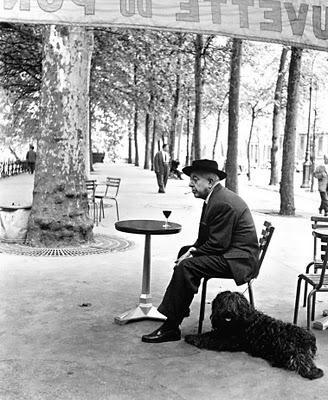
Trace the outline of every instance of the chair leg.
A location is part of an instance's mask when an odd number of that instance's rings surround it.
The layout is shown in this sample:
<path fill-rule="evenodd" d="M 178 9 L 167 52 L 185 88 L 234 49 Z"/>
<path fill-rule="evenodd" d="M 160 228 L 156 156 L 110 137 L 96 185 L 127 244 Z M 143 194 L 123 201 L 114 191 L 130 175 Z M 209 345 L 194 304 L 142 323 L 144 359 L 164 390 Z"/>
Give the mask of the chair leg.
<path fill-rule="evenodd" d="M 198 330 L 198 334 L 200 334 L 202 333 L 202 329 L 205 311 L 206 292 L 207 290 L 207 279 L 205 278 L 204 277 L 203 281 L 201 298 L 200 309 L 199 317 Z"/>
<path fill-rule="evenodd" d="M 307 295 L 308 284 L 309 283 L 305 282 L 304 287 L 304 292 L 303 303 L 303 307 L 306 307 Z"/>
<path fill-rule="evenodd" d="M 312 310 L 311 321 L 314 321 L 315 315 L 315 309 L 316 297 L 316 293 L 315 291 L 312 297 Z"/>
<path fill-rule="evenodd" d="M 117 219 L 118 222 L 119 220 L 119 216 L 118 203 L 116 199 L 114 199 L 116 204 Z"/>
<path fill-rule="evenodd" d="M 313 304 L 313 298 L 312 298 L 316 291 L 315 289 L 312 289 L 308 295 L 307 302 L 307 329 L 310 330 L 311 317 L 311 313 Z"/>
<path fill-rule="evenodd" d="M 96 202 L 94 204 L 94 224 L 95 222 L 97 227 L 98 225 L 98 206 Z"/>
<path fill-rule="evenodd" d="M 299 277 L 298 279 L 297 286 L 295 302 L 294 313 L 293 323 L 296 325 L 297 324 L 298 314 L 299 306 L 299 302 L 301 286 L 302 278 Z"/>
<path fill-rule="evenodd" d="M 252 287 L 252 283 L 250 280 L 248 283 L 248 288 L 250 303 L 253 307 L 255 307 L 254 302 L 254 297 Z"/>

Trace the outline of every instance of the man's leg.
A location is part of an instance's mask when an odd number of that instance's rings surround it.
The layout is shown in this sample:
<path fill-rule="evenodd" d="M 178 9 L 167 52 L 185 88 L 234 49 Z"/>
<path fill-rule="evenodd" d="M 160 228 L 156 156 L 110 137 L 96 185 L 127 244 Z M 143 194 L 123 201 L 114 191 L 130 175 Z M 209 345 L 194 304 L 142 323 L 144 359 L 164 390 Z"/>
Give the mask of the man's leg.
<path fill-rule="evenodd" d="M 164 187 L 163 178 L 163 174 L 159 173 L 156 173 L 157 181 L 159 189 L 158 193 L 163 193 L 165 192 Z"/>
<path fill-rule="evenodd" d="M 169 168 L 168 164 L 165 164 L 164 167 L 163 182 L 164 188 L 166 187 L 168 179 L 169 173 Z"/>
<path fill-rule="evenodd" d="M 174 272 L 170 282 L 167 288 L 163 299 L 157 310 L 168 318 L 161 327 L 149 335 L 143 335 L 142 341 L 154 343 L 175 340 L 179 340 L 181 336 L 179 327 L 184 317 L 188 317 L 190 312 L 189 308 L 194 296 L 198 291 L 201 279 L 205 277 L 232 278 L 232 273 L 225 259 L 221 256 L 203 256 L 199 257 L 192 257 L 184 260 L 178 265 L 174 267 Z"/>

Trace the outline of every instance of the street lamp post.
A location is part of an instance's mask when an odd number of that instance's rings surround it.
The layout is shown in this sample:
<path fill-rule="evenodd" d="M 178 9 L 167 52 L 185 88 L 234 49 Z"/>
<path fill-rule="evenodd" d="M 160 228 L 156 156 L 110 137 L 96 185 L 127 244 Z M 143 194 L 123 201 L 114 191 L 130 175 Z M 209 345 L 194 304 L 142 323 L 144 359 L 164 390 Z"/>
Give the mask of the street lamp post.
<path fill-rule="evenodd" d="M 306 144 L 305 161 L 303 165 L 303 178 L 301 188 L 309 188 L 310 186 L 310 175 L 311 167 L 312 163 L 310 159 L 310 134 L 311 120 L 312 98 L 312 91 L 313 75 L 314 65 L 316 58 L 317 54 L 316 53 L 312 60 L 311 73 L 310 85 L 309 92 L 309 105 L 308 118 L 307 139 Z"/>
<path fill-rule="evenodd" d="M 309 103 L 308 122 L 307 137 L 306 144 L 305 161 L 303 165 L 303 179 L 302 183 L 301 188 L 309 188 L 310 186 L 310 169 L 311 165 L 310 154 L 310 133 L 311 117 L 312 95 L 312 76 L 311 79 L 309 93 Z"/>

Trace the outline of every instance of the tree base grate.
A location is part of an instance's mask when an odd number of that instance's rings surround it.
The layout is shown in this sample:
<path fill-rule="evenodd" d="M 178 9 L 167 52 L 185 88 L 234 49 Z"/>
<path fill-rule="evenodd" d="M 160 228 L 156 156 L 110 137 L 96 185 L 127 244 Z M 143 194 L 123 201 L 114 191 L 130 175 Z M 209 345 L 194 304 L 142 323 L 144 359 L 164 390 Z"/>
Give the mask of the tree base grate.
<path fill-rule="evenodd" d="M 134 243 L 123 238 L 111 235 L 95 234 L 94 237 L 94 241 L 87 244 L 74 247 L 58 248 L 45 248 L 35 247 L 14 243 L 8 243 L 0 242 L 0 252 L 8 254 L 30 256 L 39 257 L 45 256 L 49 257 L 72 256 L 80 256 L 122 251 L 126 250 L 131 247 Z"/>

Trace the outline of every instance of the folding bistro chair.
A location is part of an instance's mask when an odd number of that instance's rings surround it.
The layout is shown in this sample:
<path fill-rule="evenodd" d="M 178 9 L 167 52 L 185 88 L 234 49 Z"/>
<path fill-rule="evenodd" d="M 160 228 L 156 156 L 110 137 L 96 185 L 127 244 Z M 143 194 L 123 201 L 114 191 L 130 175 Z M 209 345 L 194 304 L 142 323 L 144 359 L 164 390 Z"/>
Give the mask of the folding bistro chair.
<path fill-rule="evenodd" d="M 259 268 L 259 271 L 262 264 L 270 242 L 275 228 L 271 224 L 270 222 L 266 221 L 264 223 L 264 228 L 262 229 L 261 236 L 259 240 L 260 253 L 258 262 Z M 201 298 L 199 318 L 198 329 L 198 334 L 202 333 L 202 329 L 205 311 L 206 294 L 207 288 L 207 283 L 209 279 L 220 279 L 218 278 L 204 278 L 203 280 Z M 254 278 L 247 282 L 248 288 L 249 297 L 251 305 L 254 306 L 254 299 L 252 285 L 252 281 L 256 278 Z"/>
<path fill-rule="evenodd" d="M 320 260 L 317 267 L 315 261 L 313 263 L 315 270 L 315 274 L 309 274 L 307 266 L 307 272 L 298 276 L 297 288 L 296 293 L 293 324 L 297 324 L 299 307 L 299 300 L 302 280 L 305 282 L 304 293 L 304 300 L 303 307 L 307 306 L 307 328 L 309 331 L 311 322 L 313 321 L 315 316 L 315 312 L 316 292 L 328 292 L 328 277 L 326 273 L 328 256 L 328 227 L 320 233 L 320 228 L 313 232 L 313 235 L 317 237 L 321 242 L 320 248 L 321 254 Z M 312 289 L 307 296 L 307 289 L 308 285 L 312 286 Z M 318 269 L 321 269 L 320 273 L 316 273 Z"/>
<path fill-rule="evenodd" d="M 306 267 L 306 274 L 310 274 L 309 273 L 312 266 L 315 274 L 318 270 L 322 268 L 323 258 L 324 255 L 321 250 L 321 239 L 317 235 L 312 232 L 313 238 L 313 259 Z M 319 229 L 328 229 L 328 217 L 323 217 L 313 216 L 311 217 L 312 225 L 312 230 Z M 303 306 L 304 307 L 306 306 L 307 296 L 307 282 L 305 281 L 304 293 Z"/>
<path fill-rule="evenodd" d="M 116 207 L 117 220 L 119 220 L 119 213 L 117 197 L 118 195 L 121 179 L 122 178 L 108 177 L 107 176 L 105 184 L 100 184 L 99 183 L 98 188 L 105 187 L 104 191 L 102 192 L 98 189 L 95 195 L 95 199 L 99 199 L 99 221 L 101 221 L 101 217 L 105 218 L 104 209 L 104 200 L 111 200 L 115 201 Z"/>
<path fill-rule="evenodd" d="M 93 211 L 93 220 L 98 226 L 98 206 L 96 202 L 95 195 L 97 184 L 96 185 L 96 180 L 87 180 L 85 181 L 88 197 L 88 210 L 90 213 L 90 205 Z"/>

